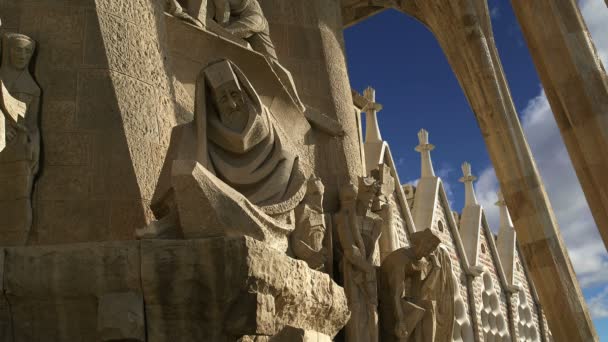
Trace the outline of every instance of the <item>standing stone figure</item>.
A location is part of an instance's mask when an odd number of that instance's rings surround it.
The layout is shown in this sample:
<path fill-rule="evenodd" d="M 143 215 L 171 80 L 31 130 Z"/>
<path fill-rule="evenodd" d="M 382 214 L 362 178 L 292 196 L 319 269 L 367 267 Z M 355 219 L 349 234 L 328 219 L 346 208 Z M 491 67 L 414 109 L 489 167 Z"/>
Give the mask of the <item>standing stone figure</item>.
<path fill-rule="evenodd" d="M 395 191 L 395 179 L 391 174 L 391 170 L 386 164 L 382 164 L 377 168 L 372 170 L 371 174 L 377 181 L 379 185 L 379 191 L 373 203 L 372 211 L 380 216 L 383 220 L 382 231 L 379 241 L 380 260 L 383 260 L 388 255 L 399 247 L 399 241 L 396 230 L 395 216 L 394 213 L 396 210 L 394 203 L 391 202 L 391 197 Z"/>
<path fill-rule="evenodd" d="M 454 321 L 454 298 L 455 286 L 452 274 L 451 263 L 448 253 L 442 248 L 438 248 L 441 240 L 428 229 L 423 231 L 412 234 L 410 247 L 400 248 L 386 257 L 381 266 L 381 279 L 383 296 L 382 301 L 382 312 L 383 340 L 390 341 L 406 342 L 410 341 L 417 342 L 451 341 Z"/>
<path fill-rule="evenodd" d="M 0 178 L 11 179 L 0 186 L 0 198 L 5 201 L 5 205 L 9 201 L 15 205 L 11 216 L 15 221 L 7 222 L 16 231 L 8 232 L 3 232 L 3 241 L 7 244 L 22 244 L 26 242 L 32 223 L 32 195 L 35 178 L 39 168 L 40 140 L 40 133 L 38 125 L 40 99 L 41 91 L 28 69 L 36 47 L 36 42 L 26 35 L 14 33 L 7 33 L 2 38 L 2 63 L 0 69 L 3 114 L 5 126 L 5 148 L 0 151 Z M 14 116 L 15 107 L 19 113 L 19 106 L 23 106 L 23 113 Z"/>
<path fill-rule="evenodd" d="M 326 232 L 325 218 L 323 208 L 323 204 L 324 186 L 320 179 L 313 177 L 308 182 L 307 192 L 303 202 L 298 205 L 295 210 L 296 223 L 296 227 L 291 237 L 293 253 L 299 259 L 306 261 L 311 268 L 316 270 L 323 271 L 326 265 L 328 249 L 324 247 L 324 240 Z"/>
<path fill-rule="evenodd" d="M 360 178 L 358 190 L 352 183 L 343 187 L 340 192 L 340 210 L 336 215 L 336 227 L 339 241 L 343 255 L 341 267 L 343 282 L 351 312 L 351 318 L 346 327 L 346 342 L 378 342 L 377 286 L 376 271 L 374 262 L 377 257 L 377 247 L 382 227 L 382 219 L 370 211 L 379 186 L 373 178 Z"/>

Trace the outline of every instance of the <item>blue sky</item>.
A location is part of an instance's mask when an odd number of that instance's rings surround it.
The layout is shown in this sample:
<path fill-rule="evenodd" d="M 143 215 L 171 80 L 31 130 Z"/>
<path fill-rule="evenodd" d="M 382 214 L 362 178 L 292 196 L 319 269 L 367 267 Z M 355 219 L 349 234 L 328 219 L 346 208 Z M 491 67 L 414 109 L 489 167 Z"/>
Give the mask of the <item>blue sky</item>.
<path fill-rule="evenodd" d="M 402 182 L 415 182 L 420 176 L 419 154 L 413 150 L 417 143 L 417 133 L 422 127 L 430 131 L 430 141 L 437 146 L 432 156 L 436 173 L 444 180 L 454 210 L 461 211 L 464 199 L 463 187 L 457 180 L 462 176 L 460 166 L 463 161 L 469 161 L 479 179 L 476 185 L 477 196 L 484 207 L 493 230 L 497 229 L 498 215 L 494 204 L 498 185 L 483 140 L 471 109 L 436 40 L 422 24 L 396 11 L 386 11 L 348 29 L 345 33 L 348 67 L 353 88 L 360 92 L 368 86 L 376 88 L 376 100 L 385 107 L 378 115 L 382 137 L 390 143 Z M 591 312 L 601 341 L 608 341 L 608 256 L 596 228 L 564 147 L 525 42 L 508 1 L 489 0 L 497 45 L 521 121 L 536 159 Z M 603 0 L 580 0 L 579 5 L 605 64 L 608 65 L 608 10 Z"/>

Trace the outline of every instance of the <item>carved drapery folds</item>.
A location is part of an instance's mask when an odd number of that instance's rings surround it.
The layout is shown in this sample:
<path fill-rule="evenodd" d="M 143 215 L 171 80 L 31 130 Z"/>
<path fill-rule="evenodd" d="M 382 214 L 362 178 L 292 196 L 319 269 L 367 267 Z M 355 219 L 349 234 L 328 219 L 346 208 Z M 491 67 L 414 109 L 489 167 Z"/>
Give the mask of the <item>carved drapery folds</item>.
<path fill-rule="evenodd" d="M 188 238 L 240 234 L 252 236 L 262 240 L 274 241 L 276 248 L 287 250 L 287 236 L 294 228 L 293 210 L 301 201 L 306 193 L 305 176 L 299 165 L 297 156 L 284 147 L 276 128 L 276 123 L 247 78 L 236 65 L 229 61 L 223 60 L 211 64 L 203 70 L 197 83 L 195 117 L 193 122 L 174 128 L 169 149 L 152 203 L 152 209 L 159 220 L 138 233 L 143 237 L 162 235 L 171 228 L 179 227 L 177 234 Z M 251 232 L 259 228 L 258 234 Z"/>
<path fill-rule="evenodd" d="M 340 246 L 342 251 L 341 272 L 343 283 L 351 312 L 351 319 L 346 327 L 346 340 L 350 342 L 378 341 L 378 314 L 377 310 L 378 302 L 376 270 L 379 261 L 377 247 L 382 228 L 382 219 L 371 210 L 379 189 L 379 185 L 375 179 L 370 177 L 359 179 L 359 187 L 349 184 L 343 187 L 340 192 L 340 211 L 335 215 L 336 228 Z"/>
<path fill-rule="evenodd" d="M 40 142 L 40 134 L 38 123 L 41 90 L 30 73 L 29 68 L 36 46 L 34 40 L 25 35 L 14 33 L 5 33 L 2 38 L 2 65 L 0 69 L 1 88 L 0 143 L 0 177 L 4 180 L 0 188 L 0 200 L 5 201 L 12 201 L 14 205 L 11 215 L 2 219 L 9 220 L 8 224 L 13 227 L 11 232 L 5 232 L 7 236 L 6 244 L 25 244 L 32 224 L 32 194 L 35 178 L 39 168 Z"/>
<path fill-rule="evenodd" d="M 441 240 L 428 229 L 413 234 L 411 247 L 400 248 L 386 257 L 381 266 L 381 291 L 382 335 L 383 341 L 397 341 L 401 342 L 410 341 L 422 342 L 445 341 L 451 340 L 453 335 L 454 317 L 454 295 L 457 288 L 452 273 L 450 257 L 444 249 L 438 247 Z"/>

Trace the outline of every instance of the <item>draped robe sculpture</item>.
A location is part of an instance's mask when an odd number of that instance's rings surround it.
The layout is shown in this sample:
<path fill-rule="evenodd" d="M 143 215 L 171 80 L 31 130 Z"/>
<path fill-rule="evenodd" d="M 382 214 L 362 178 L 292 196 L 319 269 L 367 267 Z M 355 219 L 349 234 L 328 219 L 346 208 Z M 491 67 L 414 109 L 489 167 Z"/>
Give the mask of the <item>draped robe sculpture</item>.
<path fill-rule="evenodd" d="M 293 230 L 293 219 L 289 217 L 306 193 L 305 177 L 299 165 L 298 157 L 284 148 L 273 118 L 269 111 L 263 104 L 250 82 L 237 66 L 227 59 L 209 64 L 202 72 L 197 83 L 195 113 L 193 122 L 174 128 L 170 145 L 152 202 L 152 209 L 159 220 L 143 230 L 137 231 L 140 237 L 159 236 L 169 228 L 185 224 L 176 216 L 177 206 L 175 192 L 172 182 L 172 168 L 177 160 L 195 161 L 205 169 L 202 181 L 207 183 L 203 190 L 208 191 L 205 196 L 218 197 L 208 202 L 213 206 L 229 205 L 237 209 L 228 219 L 243 218 L 244 222 L 254 221 L 258 224 L 271 226 L 282 231 Z M 222 214 L 220 206 L 207 209 Z M 201 226 L 212 225 L 212 222 L 200 222 Z M 220 226 L 226 222 L 218 218 Z M 227 202 L 218 201 L 219 197 Z"/>
<path fill-rule="evenodd" d="M 454 295 L 456 288 L 452 274 L 450 257 L 444 249 L 439 247 L 441 240 L 428 229 L 412 234 L 410 247 L 401 248 L 388 255 L 384 260 L 381 267 L 381 273 L 382 293 L 386 294 L 382 301 L 382 314 L 383 340 L 403 342 L 431 342 L 448 341 L 452 339 L 454 319 Z"/>

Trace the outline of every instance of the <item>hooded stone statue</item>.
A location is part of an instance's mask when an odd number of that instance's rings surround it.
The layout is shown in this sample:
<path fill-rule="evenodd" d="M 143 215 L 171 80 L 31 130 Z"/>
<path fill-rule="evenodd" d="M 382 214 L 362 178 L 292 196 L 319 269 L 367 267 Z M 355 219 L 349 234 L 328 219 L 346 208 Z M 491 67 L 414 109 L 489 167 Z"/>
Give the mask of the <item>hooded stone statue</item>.
<path fill-rule="evenodd" d="M 152 209 L 158 219 L 174 213 L 174 196 L 171 184 L 171 168 L 174 160 L 191 160 L 196 161 L 216 177 L 243 196 L 267 215 L 281 215 L 291 211 L 300 203 L 306 192 L 305 182 L 306 178 L 301 170 L 297 156 L 284 148 L 276 128 L 274 119 L 247 78 L 235 64 L 227 59 L 209 64 L 201 73 L 197 81 L 194 120 L 190 123 L 174 127 L 170 145 L 152 202 Z"/>

